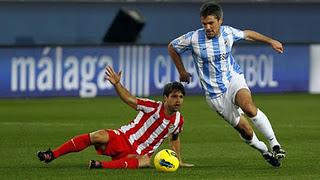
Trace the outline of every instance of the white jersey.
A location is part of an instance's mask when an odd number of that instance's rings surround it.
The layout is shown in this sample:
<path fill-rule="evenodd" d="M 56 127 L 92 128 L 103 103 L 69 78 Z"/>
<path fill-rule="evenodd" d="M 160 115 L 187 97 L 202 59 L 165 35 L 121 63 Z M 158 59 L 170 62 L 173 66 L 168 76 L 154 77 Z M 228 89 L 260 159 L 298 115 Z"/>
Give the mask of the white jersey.
<path fill-rule="evenodd" d="M 172 41 L 171 43 L 176 52 L 180 54 L 186 51 L 191 51 L 193 56 L 194 62 L 196 66 L 201 85 L 207 96 L 214 98 L 219 96 L 223 93 L 226 92 L 232 76 L 235 73 L 242 74 L 240 67 L 235 61 L 231 53 L 232 47 L 234 42 L 244 38 L 244 32 L 240 30 L 233 28 L 229 26 L 220 26 L 220 36 L 209 39 L 206 37 L 205 30 L 202 28 L 195 31 L 192 31 L 185 34 Z"/>

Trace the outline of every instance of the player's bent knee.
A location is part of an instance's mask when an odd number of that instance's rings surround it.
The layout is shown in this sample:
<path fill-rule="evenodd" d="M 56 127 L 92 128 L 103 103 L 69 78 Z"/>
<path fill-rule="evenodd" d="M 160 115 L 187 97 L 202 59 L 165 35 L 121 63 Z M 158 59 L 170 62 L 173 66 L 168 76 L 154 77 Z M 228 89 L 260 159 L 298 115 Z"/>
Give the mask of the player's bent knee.
<path fill-rule="evenodd" d="M 100 130 L 90 133 L 90 137 L 91 143 L 107 143 L 109 138 L 108 139 L 108 134 L 106 130 L 102 129 L 103 130 Z"/>
<path fill-rule="evenodd" d="M 252 117 L 256 116 L 257 112 L 257 108 L 252 104 L 250 103 L 246 103 L 243 108 L 242 110 L 244 111 L 247 116 Z"/>

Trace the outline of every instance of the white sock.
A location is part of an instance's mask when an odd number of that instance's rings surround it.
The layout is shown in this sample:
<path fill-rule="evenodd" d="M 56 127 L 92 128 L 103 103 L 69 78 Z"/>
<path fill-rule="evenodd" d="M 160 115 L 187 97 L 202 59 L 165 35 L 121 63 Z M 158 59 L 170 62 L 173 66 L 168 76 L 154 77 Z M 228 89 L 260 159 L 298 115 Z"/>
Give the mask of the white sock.
<path fill-rule="evenodd" d="M 251 140 L 247 140 L 241 137 L 241 134 L 240 136 L 244 141 L 252 147 L 256 149 L 263 154 L 269 151 L 268 150 L 268 149 L 264 142 L 260 141 L 259 140 L 256 136 L 254 132 L 253 133 L 253 138 Z"/>
<path fill-rule="evenodd" d="M 280 145 L 275 136 L 274 132 L 270 123 L 268 119 L 264 113 L 258 109 L 257 110 L 257 115 L 254 117 L 250 118 L 252 121 L 254 125 L 265 137 L 269 142 L 271 148 L 276 145 Z"/>

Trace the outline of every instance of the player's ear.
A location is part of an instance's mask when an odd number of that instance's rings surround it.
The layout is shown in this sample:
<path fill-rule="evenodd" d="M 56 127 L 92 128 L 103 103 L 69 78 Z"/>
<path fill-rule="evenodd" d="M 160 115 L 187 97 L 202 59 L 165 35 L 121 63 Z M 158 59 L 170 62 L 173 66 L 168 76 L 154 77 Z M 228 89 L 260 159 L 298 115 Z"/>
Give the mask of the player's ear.
<path fill-rule="evenodd" d="M 218 22 L 219 22 L 219 25 L 222 25 L 223 21 L 223 18 L 220 18 Z"/>
<path fill-rule="evenodd" d="M 163 102 L 166 102 L 168 97 L 165 95 L 163 97 Z"/>

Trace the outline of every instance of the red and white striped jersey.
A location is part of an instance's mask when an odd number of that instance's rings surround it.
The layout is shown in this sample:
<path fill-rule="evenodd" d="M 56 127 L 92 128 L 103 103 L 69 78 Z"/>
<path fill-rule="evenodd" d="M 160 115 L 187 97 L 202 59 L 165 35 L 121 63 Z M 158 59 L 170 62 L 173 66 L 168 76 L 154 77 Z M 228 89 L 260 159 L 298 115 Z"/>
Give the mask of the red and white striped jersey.
<path fill-rule="evenodd" d="M 182 131 L 182 127 L 184 120 L 182 115 L 178 111 L 169 117 L 165 116 L 164 111 L 164 107 L 162 102 L 156 102 L 149 99 L 145 99 L 137 98 L 137 109 L 139 112 L 137 116 L 127 125 L 123 126 L 118 129 L 126 138 L 132 146 L 135 151 L 140 155 L 147 155 L 151 156 L 155 150 L 159 147 L 166 137 L 167 137 L 171 134 L 177 134 Z"/>

